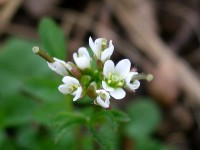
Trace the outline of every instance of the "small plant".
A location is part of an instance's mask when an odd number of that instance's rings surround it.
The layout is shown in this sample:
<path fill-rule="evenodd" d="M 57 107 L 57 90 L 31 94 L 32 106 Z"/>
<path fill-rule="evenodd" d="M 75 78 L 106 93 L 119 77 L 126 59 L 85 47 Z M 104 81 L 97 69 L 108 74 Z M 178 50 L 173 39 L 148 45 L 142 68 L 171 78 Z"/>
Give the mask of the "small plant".
<path fill-rule="evenodd" d="M 48 149 L 52 150 L 59 149 L 77 149 L 90 150 L 97 149 L 119 150 L 123 148 L 139 150 L 150 149 L 162 149 L 167 147 L 164 144 L 152 137 L 156 130 L 161 120 L 161 113 L 158 106 L 149 98 L 142 97 L 138 99 L 138 96 L 124 105 L 123 109 L 126 113 L 112 105 L 112 110 L 110 103 L 113 99 L 122 100 L 126 94 L 125 90 L 129 90 L 133 92 L 139 87 L 141 78 L 149 81 L 153 76 L 149 74 L 138 74 L 135 69 L 131 69 L 131 62 L 127 59 L 123 59 L 116 64 L 110 59 L 114 49 L 112 41 L 108 42 L 105 38 L 100 38 L 94 41 L 90 37 L 89 42 L 90 48 L 79 48 L 77 52 L 73 54 L 73 62 L 67 61 L 63 61 L 67 55 L 66 40 L 63 33 L 53 20 L 44 17 L 39 24 L 39 35 L 42 49 L 47 50 L 48 54 L 38 47 L 34 47 L 33 51 L 47 61 L 47 65 L 42 59 L 34 57 L 30 50 L 33 45 L 39 45 L 35 42 L 13 38 L 7 41 L 0 54 L 0 63 L 1 85 L 8 88 L 0 88 L 0 96 L 1 100 L 0 111 L 1 116 L 0 127 L 0 149 L 31 149 Z M 61 76 L 54 76 L 50 73 L 49 68 Z M 126 141 L 133 143 L 127 147 Z M 14 131 L 15 135 L 10 134 L 9 130 Z M 74 105 L 73 100 L 78 102 Z M 18 54 L 18 57 L 12 54 Z M 56 90 L 57 86 L 60 92 Z M 102 107 L 93 107 L 98 105 Z"/>
<path fill-rule="evenodd" d="M 84 47 L 79 47 L 77 54 L 76 51 L 73 55 L 74 62 L 70 61 L 66 62 L 57 58 L 53 58 L 43 51 L 38 47 L 33 47 L 33 52 L 37 54 L 46 60 L 48 65 L 51 70 L 55 71 L 59 75 L 64 76 L 62 80 L 64 84 L 60 85 L 58 89 L 61 93 L 73 95 L 73 102 L 87 95 L 93 100 L 93 104 L 101 106 L 106 109 L 110 108 L 110 97 L 119 100 L 124 98 L 126 94 L 125 89 L 135 92 L 135 90 L 139 88 L 140 84 L 139 80 L 144 79 L 150 81 L 154 78 L 151 74 L 138 74 L 138 72 L 131 70 L 131 63 L 129 59 L 124 59 L 120 61 L 115 65 L 113 61 L 110 58 L 114 51 L 114 47 L 111 39 L 109 42 L 104 38 L 98 38 L 94 42 L 90 36 L 89 41 L 89 45 L 92 51 L 92 56 L 90 56 L 89 51 Z"/>

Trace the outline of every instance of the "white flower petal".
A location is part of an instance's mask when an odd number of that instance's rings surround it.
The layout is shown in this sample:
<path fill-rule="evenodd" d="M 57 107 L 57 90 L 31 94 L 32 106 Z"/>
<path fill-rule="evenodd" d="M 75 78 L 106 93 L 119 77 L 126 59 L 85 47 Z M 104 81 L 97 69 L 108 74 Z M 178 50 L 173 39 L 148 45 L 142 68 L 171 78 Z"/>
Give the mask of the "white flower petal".
<path fill-rule="evenodd" d="M 65 94 L 69 94 L 67 90 L 67 87 L 69 87 L 65 84 L 63 84 L 59 86 L 58 89 L 61 93 Z"/>
<path fill-rule="evenodd" d="M 101 59 L 103 62 L 110 58 L 110 57 L 112 54 L 114 50 L 114 47 L 111 47 L 107 48 L 102 52 Z"/>
<path fill-rule="evenodd" d="M 109 93 L 104 90 L 96 90 L 96 92 L 98 95 L 96 99 L 97 100 L 93 102 L 97 105 L 99 105 L 105 108 L 108 108 L 110 104 L 110 100 L 109 102 L 110 98 L 110 97 Z M 104 101 L 99 94 L 101 94 L 102 93 L 106 95 L 106 99 Z"/>
<path fill-rule="evenodd" d="M 113 49 L 114 51 L 114 47 L 112 43 L 112 40 L 110 40 L 109 44 L 109 48 Z"/>
<path fill-rule="evenodd" d="M 79 58 L 78 59 L 78 55 L 75 51 L 75 53 L 73 53 L 73 58 L 75 62 L 76 63 L 77 63 Z"/>
<path fill-rule="evenodd" d="M 109 86 L 105 81 L 102 81 L 102 87 L 107 91 L 113 91 L 114 89 L 114 88 Z"/>
<path fill-rule="evenodd" d="M 102 92 L 105 93 L 107 93 L 105 90 L 101 89 L 97 90 L 96 91 L 97 95 L 98 94 Z"/>
<path fill-rule="evenodd" d="M 59 74 L 60 75 L 64 76 L 68 75 L 68 73 L 65 67 L 64 68 L 64 64 L 63 66 L 60 62 L 56 62 L 56 61 L 52 63 L 47 62 L 48 65 L 50 69 Z"/>
<path fill-rule="evenodd" d="M 128 88 L 129 89 L 133 91 L 137 89 L 138 87 L 139 89 L 140 83 L 138 80 L 135 80 L 135 81 L 131 83 L 131 80 L 133 76 L 138 74 L 138 72 L 129 72 L 129 73 L 125 80 L 126 84 L 126 85 Z"/>
<path fill-rule="evenodd" d="M 129 59 L 124 59 L 120 61 L 119 61 L 115 68 L 116 73 L 118 74 L 121 79 L 127 78 L 126 77 L 130 71 L 131 65 L 131 63 Z"/>
<path fill-rule="evenodd" d="M 101 49 L 102 42 L 102 38 L 96 39 L 94 43 L 91 37 L 89 39 L 89 44 L 93 52 L 96 56 L 98 59 L 100 57 Z"/>
<path fill-rule="evenodd" d="M 90 59 L 90 57 L 89 53 L 85 47 L 80 47 L 82 48 L 79 48 L 78 52 L 80 55 L 84 55 L 85 56 L 89 59 Z"/>
<path fill-rule="evenodd" d="M 109 100 L 105 101 L 104 101 L 99 97 L 97 97 L 96 100 L 97 104 L 105 108 L 108 108 L 110 104 L 110 101 Z"/>
<path fill-rule="evenodd" d="M 80 97 L 82 93 L 82 87 L 81 86 L 72 94 L 74 95 L 75 93 L 75 98 L 74 96 L 73 101 L 75 101 L 80 98 Z"/>
<path fill-rule="evenodd" d="M 79 81 L 75 78 L 70 76 L 65 76 L 62 80 L 66 85 L 75 84 L 76 84 L 80 85 Z"/>
<path fill-rule="evenodd" d="M 72 68 L 71 66 L 64 61 L 54 57 L 53 59 L 57 62 L 60 62 L 66 69 L 70 71 Z"/>
<path fill-rule="evenodd" d="M 89 45 L 93 52 L 94 54 L 95 52 L 94 51 L 95 47 L 95 43 L 93 41 L 91 37 L 89 37 Z"/>
<path fill-rule="evenodd" d="M 73 58 L 75 62 L 79 69 L 83 70 L 87 68 L 90 68 L 90 61 L 91 59 L 89 54 L 86 48 L 82 47 L 80 49 L 79 47 L 78 54 L 76 53 L 73 54 Z"/>
<path fill-rule="evenodd" d="M 77 53 L 74 53 L 73 56 L 73 58 L 76 64 L 79 69 L 83 70 L 90 67 L 90 61 L 91 60 L 87 59 L 87 57 L 83 56 L 82 57 L 78 57 Z"/>
<path fill-rule="evenodd" d="M 102 42 L 103 38 L 99 38 L 95 40 L 95 48 L 97 52 L 97 56 L 99 56 L 101 51 L 102 51 Z"/>
<path fill-rule="evenodd" d="M 139 88 L 140 84 L 141 83 L 137 80 L 136 80 L 132 83 L 130 83 L 126 85 L 129 89 L 133 91 Z"/>
<path fill-rule="evenodd" d="M 96 90 L 97 95 L 98 94 L 102 93 L 106 95 L 106 100 L 110 99 L 110 95 L 109 94 L 106 90 L 100 89 L 101 90 Z"/>
<path fill-rule="evenodd" d="M 114 62 L 112 60 L 108 60 L 104 63 L 103 72 L 104 76 L 108 78 L 110 73 L 114 73 Z"/>
<path fill-rule="evenodd" d="M 64 65 L 65 63 L 66 65 L 66 62 L 57 58 L 54 57 L 53 59 L 57 62 L 58 62 Z"/>
<path fill-rule="evenodd" d="M 125 97 L 126 93 L 122 88 L 118 88 L 114 89 L 114 91 L 110 91 L 110 95 L 114 98 L 118 100 L 121 99 L 123 99 Z"/>
<path fill-rule="evenodd" d="M 125 79 L 126 84 L 127 83 L 130 83 L 131 80 L 134 75 L 138 74 L 138 72 L 129 72 L 129 73 Z"/>

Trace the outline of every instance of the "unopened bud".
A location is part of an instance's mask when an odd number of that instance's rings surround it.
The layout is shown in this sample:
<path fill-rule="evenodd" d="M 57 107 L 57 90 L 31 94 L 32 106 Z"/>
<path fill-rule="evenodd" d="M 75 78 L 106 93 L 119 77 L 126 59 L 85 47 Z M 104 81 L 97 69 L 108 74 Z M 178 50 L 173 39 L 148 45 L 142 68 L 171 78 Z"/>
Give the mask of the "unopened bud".
<path fill-rule="evenodd" d="M 95 99 L 97 96 L 96 92 L 97 88 L 97 86 L 96 82 L 92 82 L 89 87 L 87 93 L 90 98 Z"/>
<path fill-rule="evenodd" d="M 103 70 L 103 66 L 104 66 L 103 62 L 99 59 L 97 59 L 96 62 L 96 64 L 99 70 Z"/>
<path fill-rule="evenodd" d="M 70 65 L 69 66 L 72 68 L 69 68 L 69 72 L 75 77 L 79 79 L 80 77 L 81 79 L 82 73 L 81 72 L 74 63 L 70 62 L 66 63 Z"/>

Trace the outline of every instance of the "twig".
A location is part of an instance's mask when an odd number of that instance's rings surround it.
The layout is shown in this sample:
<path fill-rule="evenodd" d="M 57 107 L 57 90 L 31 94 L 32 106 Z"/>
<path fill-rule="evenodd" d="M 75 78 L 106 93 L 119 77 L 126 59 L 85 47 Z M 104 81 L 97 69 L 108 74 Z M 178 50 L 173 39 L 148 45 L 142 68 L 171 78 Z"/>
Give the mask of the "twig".
<path fill-rule="evenodd" d="M 174 51 L 178 52 L 182 49 L 180 49 L 190 37 L 194 34 L 196 35 L 200 43 L 200 33 L 198 29 L 199 24 L 200 20 L 199 16 L 197 12 L 199 10 L 193 10 L 188 7 L 184 6 L 180 4 L 178 5 L 173 2 L 168 2 L 170 3 L 167 3 L 166 7 L 161 8 L 168 13 L 173 15 L 179 19 L 181 19 L 183 22 L 177 33 L 170 43 L 169 45 L 173 50 Z M 177 9 L 174 9 L 175 8 Z"/>
<path fill-rule="evenodd" d="M 117 49 L 114 50 L 116 50 L 120 53 L 126 56 L 131 60 L 136 63 L 140 65 L 144 65 L 144 64 L 148 63 L 149 60 L 145 59 L 138 51 L 134 46 L 125 40 L 124 39 L 124 38 L 120 36 L 116 33 L 110 29 L 98 22 L 93 20 L 92 18 L 86 15 L 82 14 L 78 14 L 77 12 L 69 11 L 68 10 L 67 16 L 72 16 L 70 17 L 73 18 L 73 21 L 70 19 L 67 19 L 67 17 L 64 24 L 72 24 L 72 22 L 75 21 L 73 24 L 73 25 L 77 25 L 81 27 L 83 31 L 84 30 L 93 31 L 97 36 L 97 37 L 101 36 L 95 31 L 103 31 L 108 34 L 107 35 L 105 38 L 110 39 L 112 39 L 115 44 Z M 91 22 L 93 25 L 93 27 L 89 29 L 87 27 L 86 23 L 83 22 Z M 82 21 L 82 22 L 80 25 L 79 21 L 81 17 Z M 62 28 L 64 29 L 64 31 L 69 29 L 67 28 Z M 133 54 L 134 52 L 134 56 Z"/>
<path fill-rule="evenodd" d="M 170 65 L 171 67 L 171 71 L 176 75 L 179 80 L 180 85 L 184 92 L 191 96 L 193 98 L 193 102 L 196 103 L 200 104 L 200 91 L 199 93 L 200 86 L 200 82 L 196 74 L 188 65 L 188 64 L 181 59 L 175 56 L 171 51 L 168 46 L 163 43 L 160 39 L 157 33 L 149 25 L 144 18 L 146 17 L 146 12 L 141 13 L 137 12 L 137 9 L 128 9 L 124 5 L 124 1 L 120 0 L 115 2 L 115 6 L 113 7 L 115 11 L 115 14 L 118 19 L 124 27 L 126 31 L 132 42 L 136 44 L 140 49 L 143 52 L 147 55 L 148 55 L 150 59 L 156 62 L 157 62 L 157 64 L 161 63 L 165 63 Z M 144 11 L 142 10 L 140 9 L 140 11 Z M 131 15 L 131 20 L 130 18 Z"/>
<path fill-rule="evenodd" d="M 197 49 L 193 51 L 188 55 L 187 55 L 185 59 L 193 65 L 194 64 L 200 63 L 200 48 Z"/>
<path fill-rule="evenodd" d="M 35 28 L 33 28 L 29 26 L 23 25 L 25 24 L 21 24 L 11 23 L 13 24 L 9 24 L 5 30 L 4 32 L 7 34 L 14 36 L 25 38 L 27 39 L 27 38 L 31 40 L 36 40 L 38 39 L 38 35 Z"/>
<path fill-rule="evenodd" d="M 0 28 L 0 36 L 1 34 L 7 26 L 14 15 L 18 8 L 21 4 L 24 1 L 22 0 L 11 0 L 7 1 L 7 2 L 2 9 L 0 13 L 0 21 L 1 19 Z"/>

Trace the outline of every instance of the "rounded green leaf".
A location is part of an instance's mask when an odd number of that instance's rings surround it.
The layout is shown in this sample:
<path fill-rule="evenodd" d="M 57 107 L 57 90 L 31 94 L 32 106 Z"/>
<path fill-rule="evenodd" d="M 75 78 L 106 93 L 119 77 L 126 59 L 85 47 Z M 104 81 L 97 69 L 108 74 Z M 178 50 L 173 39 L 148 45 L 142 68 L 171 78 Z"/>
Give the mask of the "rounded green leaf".
<path fill-rule="evenodd" d="M 155 102 L 154 103 L 151 99 L 147 99 L 141 98 L 143 99 L 138 99 L 137 101 L 133 103 L 128 106 L 128 112 L 131 119 L 131 122 L 126 126 L 125 130 L 128 135 L 134 138 L 142 137 L 147 136 L 153 132 L 154 132 L 158 125 L 161 119 L 161 114 L 159 109 Z"/>
<path fill-rule="evenodd" d="M 56 57 L 60 59 L 65 59 L 67 50 L 66 49 L 66 44 L 65 37 L 63 32 L 52 19 L 48 18 L 45 18 L 41 20 L 39 24 L 39 35 L 43 45 L 45 49 L 52 57 Z"/>
<path fill-rule="evenodd" d="M 121 111 L 116 109 L 113 109 L 110 111 L 114 117 L 116 121 L 121 122 L 129 122 L 130 121 L 130 117 L 128 116 L 129 115 Z"/>

